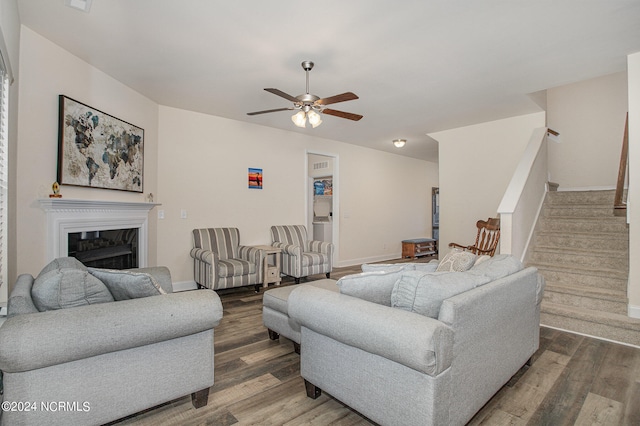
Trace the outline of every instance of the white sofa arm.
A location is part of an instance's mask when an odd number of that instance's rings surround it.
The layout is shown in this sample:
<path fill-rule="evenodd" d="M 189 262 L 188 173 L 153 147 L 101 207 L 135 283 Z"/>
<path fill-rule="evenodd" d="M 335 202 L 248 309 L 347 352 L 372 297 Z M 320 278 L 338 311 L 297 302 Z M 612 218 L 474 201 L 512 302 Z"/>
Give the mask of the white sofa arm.
<path fill-rule="evenodd" d="M 0 369 L 7 372 L 27 371 L 108 353 L 151 344 L 197 333 L 213 328 L 218 325 L 223 315 L 222 306 L 218 295 L 209 289 L 185 292 L 83 306 L 73 308 L 19 315 L 7 319 L 0 329 Z"/>
<path fill-rule="evenodd" d="M 306 285 L 302 285 L 291 293 L 288 300 L 288 315 L 302 326 L 340 342 L 389 359 L 434 377 L 451 366 L 453 351 L 453 332 L 450 327 L 434 319 L 410 312 L 373 303 L 342 294 Z"/>

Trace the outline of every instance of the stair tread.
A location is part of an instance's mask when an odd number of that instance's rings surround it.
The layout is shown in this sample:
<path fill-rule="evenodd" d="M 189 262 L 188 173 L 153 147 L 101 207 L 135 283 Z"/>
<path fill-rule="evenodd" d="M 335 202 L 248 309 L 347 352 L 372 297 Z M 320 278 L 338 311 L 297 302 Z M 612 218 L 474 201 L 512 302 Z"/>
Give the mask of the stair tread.
<path fill-rule="evenodd" d="M 621 271 L 618 269 L 614 269 L 599 267 L 595 268 L 582 265 L 578 268 L 567 267 L 566 264 L 558 263 L 536 262 L 529 262 L 527 266 L 532 266 L 536 267 L 540 270 L 549 270 L 553 271 L 579 275 L 593 275 L 618 279 L 628 279 L 628 271 Z"/>
<path fill-rule="evenodd" d="M 591 256 L 595 259 L 602 258 L 627 258 L 627 250 L 611 249 L 600 252 L 595 252 L 591 249 L 585 249 L 577 247 L 558 246 L 548 245 L 538 245 L 534 248 L 533 252 L 549 253 L 565 255 L 582 256 Z"/>
<path fill-rule="evenodd" d="M 596 216 L 580 216 L 580 217 L 568 215 L 559 215 L 557 216 L 545 216 L 544 219 L 547 220 L 565 221 L 569 221 L 576 222 L 574 221 L 595 222 L 602 222 L 603 218 Z M 615 216 L 611 216 L 606 218 L 614 223 L 626 223 L 626 217 L 620 216 Z"/>
<path fill-rule="evenodd" d="M 615 238 L 616 239 L 624 240 L 628 240 L 628 232 L 569 232 L 555 231 L 541 230 L 535 233 L 539 236 L 565 237 L 598 240 Z"/>
<path fill-rule="evenodd" d="M 584 286 L 580 285 L 562 284 L 551 281 L 546 281 L 545 291 L 552 291 L 578 295 L 580 296 L 595 297 L 605 300 L 616 301 L 621 301 L 628 302 L 626 291 L 592 287 Z"/>
<path fill-rule="evenodd" d="M 640 332 L 640 319 L 628 317 L 627 315 L 608 312 L 554 303 L 543 300 L 541 307 L 541 311 L 545 313 L 578 319 L 584 321 L 607 325 Z"/>

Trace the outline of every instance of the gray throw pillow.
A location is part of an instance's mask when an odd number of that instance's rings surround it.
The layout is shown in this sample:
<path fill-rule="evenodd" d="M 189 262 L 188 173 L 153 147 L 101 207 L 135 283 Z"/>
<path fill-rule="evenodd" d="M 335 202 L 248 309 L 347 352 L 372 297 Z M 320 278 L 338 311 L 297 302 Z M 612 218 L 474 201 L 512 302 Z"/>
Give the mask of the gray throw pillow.
<path fill-rule="evenodd" d="M 401 277 L 403 272 L 402 267 L 390 270 L 382 271 L 366 272 L 350 275 L 340 278 L 336 284 L 340 290 L 340 293 L 359 298 L 371 302 L 387 306 L 391 306 L 391 294 L 395 284 Z"/>
<path fill-rule="evenodd" d="M 65 268 L 60 269 L 55 269 L 40 275 L 34 281 L 31 293 L 34 304 L 39 311 L 55 310 L 100 303 L 113 302 L 114 299 L 108 289 L 101 281 L 84 270 Z"/>
<path fill-rule="evenodd" d="M 470 273 L 479 275 L 482 274 L 494 280 L 508 276 L 521 270 L 524 268 L 522 262 L 512 255 L 502 254 L 498 254 L 485 261 L 475 264 L 469 271 Z"/>
<path fill-rule="evenodd" d="M 153 276 L 147 273 L 137 272 L 126 270 L 113 270 L 97 268 L 88 268 L 89 272 L 103 282 L 109 290 L 116 301 L 146 297 L 158 295 L 167 294 Z"/>
<path fill-rule="evenodd" d="M 488 277 L 481 275 L 475 275 L 464 272 L 425 273 L 417 271 L 408 271 L 403 273 L 401 278 L 396 284 L 393 289 L 391 298 L 392 304 L 391 306 L 437 319 L 442 301 L 491 281 Z"/>
<path fill-rule="evenodd" d="M 55 259 L 45 266 L 40 272 L 38 276 L 43 275 L 53 270 L 64 269 L 77 269 L 85 271 L 87 270 L 87 267 L 74 257 L 63 257 Z"/>

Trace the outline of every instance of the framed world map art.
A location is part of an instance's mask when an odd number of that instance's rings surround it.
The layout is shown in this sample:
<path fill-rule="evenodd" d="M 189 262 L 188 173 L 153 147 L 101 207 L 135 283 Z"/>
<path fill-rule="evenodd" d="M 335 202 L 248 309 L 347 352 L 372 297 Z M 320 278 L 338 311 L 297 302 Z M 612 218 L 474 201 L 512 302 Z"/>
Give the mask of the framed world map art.
<path fill-rule="evenodd" d="M 59 95 L 59 135 L 57 180 L 59 184 L 139 192 L 143 192 L 144 134 L 143 129 L 131 124 L 63 95 Z"/>

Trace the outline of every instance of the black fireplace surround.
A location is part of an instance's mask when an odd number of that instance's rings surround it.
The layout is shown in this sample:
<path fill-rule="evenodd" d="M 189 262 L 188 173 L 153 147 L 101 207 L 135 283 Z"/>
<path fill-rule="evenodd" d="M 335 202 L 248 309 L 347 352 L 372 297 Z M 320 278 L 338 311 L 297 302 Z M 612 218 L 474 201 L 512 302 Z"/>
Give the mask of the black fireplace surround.
<path fill-rule="evenodd" d="M 138 228 L 108 230 L 68 233 L 68 256 L 75 257 L 85 265 L 91 267 L 115 269 L 128 269 L 138 267 Z"/>

